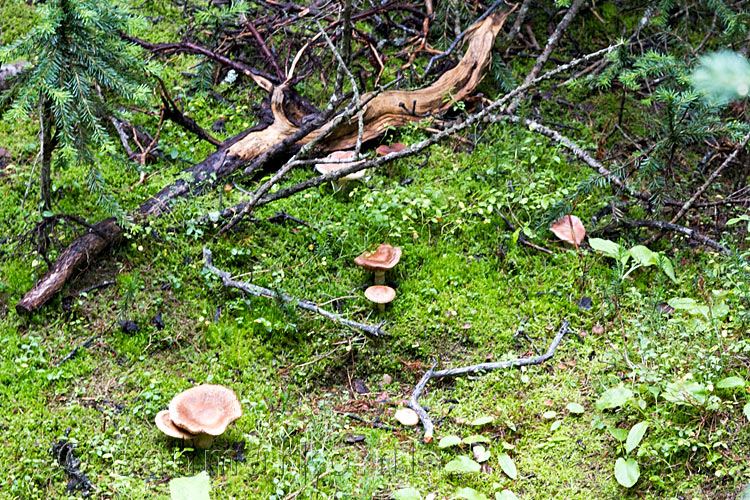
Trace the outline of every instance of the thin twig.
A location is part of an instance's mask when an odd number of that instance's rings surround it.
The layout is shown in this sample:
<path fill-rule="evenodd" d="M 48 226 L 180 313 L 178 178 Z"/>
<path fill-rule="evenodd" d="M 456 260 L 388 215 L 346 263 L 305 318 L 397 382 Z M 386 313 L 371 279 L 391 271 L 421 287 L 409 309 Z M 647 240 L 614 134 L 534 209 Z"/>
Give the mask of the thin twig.
<path fill-rule="evenodd" d="M 87 348 L 93 344 L 93 343 L 102 335 L 98 334 L 91 337 L 83 343 L 77 346 L 71 351 L 63 358 L 53 365 L 58 368 L 60 366 L 69 360 L 74 358 L 77 354 L 79 350 Z"/>
<path fill-rule="evenodd" d="M 285 303 L 290 303 L 299 308 L 308 311 L 318 314 L 328 319 L 353 329 L 355 329 L 373 337 L 382 337 L 388 335 L 382 329 L 386 322 L 384 321 L 376 325 L 364 324 L 347 319 L 339 315 L 322 309 L 314 303 L 303 299 L 297 299 L 288 295 L 250 283 L 232 280 L 230 273 L 219 269 L 212 265 L 212 253 L 207 247 L 203 247 L 204 267 L 213 274 L 220 277 L 224 286 L 231 288 L 236 288 L 252 295 L 280 300 Z"/>
<path fill-rule="evenodd" d="M 424 441 L 428 443 L 432 441 L 433 437 L 434 427 L 431 419 L 418 400 L 426 385 L 430 380 L 463 375 L 482 375 L 490 371 L 501 369 L 541 364 L 552 358 L 556 351 L 558 346 L 566 334 L 573 333 L 569 328 L 569 320 L 564 320 L 558 332 L 546 352 L 540 356 L 518 358 L 514 360 L 497 362 L 482 363 L 464 367 L 435 371 L 436 364 L 420 379 L 407 405 L 418 414 L 425 430 L 424 435 Z M 578 340 L 582 341 L 579 335 Z"/>

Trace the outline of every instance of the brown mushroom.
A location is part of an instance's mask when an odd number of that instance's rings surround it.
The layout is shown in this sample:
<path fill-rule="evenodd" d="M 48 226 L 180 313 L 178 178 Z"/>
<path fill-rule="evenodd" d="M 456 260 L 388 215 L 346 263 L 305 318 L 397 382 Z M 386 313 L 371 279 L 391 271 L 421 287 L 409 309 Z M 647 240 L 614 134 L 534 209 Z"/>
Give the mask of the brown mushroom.
<path fill-rule="evenodd" d="M 209 448 L 213 442 L 214 437 L 206 434 L 192 434 L 176 426 L 171 419 L 170 414 L 168 410 L 162 410 L 156 416 L 155 421 L 157 428 L 163 432 L 167 436 L 184 441 L 187 445 L 202 449 Z"/>
<path fill-rule="evenodd" d="M 242 416 L 242 409 L 237 395 L 229 388 L 219 385 L 210 385 L 206 384 L 191 388 L 175 396 L 169 404 L 169 416 L 173 424 L 183 430 L 197 436 L 194 440 L 196 447 L 204 448 L 210 446 L 214 437 L 222 434 L 232 422 Z"/>
<path fill-rule="evenodd" d="M 374 284 L 381 285 L 385 283 L 385 271 L 392 269 L 400 260 L 402 252 L 401 247 L 396 247 L 386 244 L 380 244 L 375 252 L 365 252 L 353 260 L 356 264 L 368 270 L 374 271 Z"/>
<path fill-rule="evenodd" d="M 395 297 L 395 290 L 390 287 L 382 285 L 375 285 L 367 288 L 365 291 L 365 297 L 369 299 L 372 302 L 376 303 L 379 311 L 383 312 L 385 309 L 385 304 L 392 302 Z"/>
<path fill-rule="evenodd" d="M 361 160 L 356 162 L 330 163 L 317 163 L 314 168 L 320 173 L 325 175 L 344 169 L 361 162 Z M 353 151 L 334 151 L 324 158 L 327 160 L 338 160 L 353 159 L 355 152 Z M 363 177 L 365 173 L 365 169 L 342 177 L 337 180 L 339 186 L 343 186 L 347 181 L 359 179 Z"/>
<path fill-rule="evenodd" d="M 376 148 L 376 154 L 383 156 L 387 155 L 391 153 L 399 152 L 404 150 L 408 147 L 401 143 L 392 143 L 390 146 L 385 144 L 381 145 Z"/>

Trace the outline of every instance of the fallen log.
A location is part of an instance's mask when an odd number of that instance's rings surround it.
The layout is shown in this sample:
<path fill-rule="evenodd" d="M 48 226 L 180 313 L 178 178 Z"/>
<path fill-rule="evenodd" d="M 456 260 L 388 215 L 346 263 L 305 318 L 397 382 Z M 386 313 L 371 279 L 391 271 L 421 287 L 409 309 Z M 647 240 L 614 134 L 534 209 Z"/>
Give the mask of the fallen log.
<path fill-rule="evenodd" d="M 227 141 L 214 153 L 201 162 L 183 171 L 181 178 L 164 188 L 145 202 L 130 215 L 137 220 L 158 217 L 166 212 L 174 200 L 209 188 L 299 130 L 305 122 L 316 117 L 298 94 L 291 89 L 288 80 L 270 89 L 271 95 L 259 124 Z M 497 13 L 477 22 L 468 30 L 466 38 L 467 50 L 458 65 L 443 74 L 429 86 L 414 91 L 387 91 L 375 96 L 367 103 L 363 112 L 364 129 L 361 140 L 370 140 L 382 134 L 390 127 L 399 127 L 409 122 L 418 121 L 434 113 L 445 110 L 472 93 L 483 77 L 484 70 L 491 60 L 491 51 L 496 37 L 508 15 Z M 94 225 L 93 229 L 76 238 L 62 253 L 45 275 L 41 277 L 16 305 L 18 314 L 30 313 L 42 306 L 60 290 L 76 269 L 94 258 L 124 235 L 124 229 L 113 219 L 106 219 Z M 327 135 L 318 145 L 323 152 L 353 147 L 359 138 L 357 120 L 347 120 Z M 317 139 L 327 128 L 324 124 L 297 142 L 302 145 Z M 365 103 L 372 94 L 364 94 L 361 101 Z"/>

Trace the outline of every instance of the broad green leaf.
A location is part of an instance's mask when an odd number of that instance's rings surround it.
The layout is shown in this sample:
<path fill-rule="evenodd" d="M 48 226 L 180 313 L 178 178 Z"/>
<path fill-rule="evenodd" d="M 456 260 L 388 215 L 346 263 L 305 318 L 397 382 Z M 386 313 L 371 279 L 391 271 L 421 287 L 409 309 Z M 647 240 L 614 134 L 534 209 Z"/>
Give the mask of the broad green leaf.
<path fill-rule="evenodd" d="M 633 458 L 625 459 L 621 457 L 617 459 L 615 466 L 615 478 L 619 484 L 627 488 L 633 487 L 640 476 L 639 465 Z"/>
<path fill-rule="evenodd" d="M 747 419 L 750 420 L 750 402 L 749 402 L 745 404 L 743 408 L 743 412 Z"/>
<path fill-rule="evenodd" d="M 669 300 L 668 303 L 672 308 L 679 310 L 690 310 L 694 309 L 697 305 L 697 303 L 694 299 L 690 298 L 678 298 L 676 297 Z"/>
<path fill-rule="evenodd" d="M 557 420 L 551 424 L 550 429 L 551 432 L 555 432 L 558 428 L 559 429 L 562 423 L 562 421 L 561 420 Z"/>
<path fill-rule="evenodd" d="M 451 473 L 478 473 L 481 469 L 481 465 L 465 455 L 460 455 L 453 460 L 448 463 L 445 467 L 445 471 Z"/>
<path fill-rule="evenodd" d="M 633 396 L 633 392 L 621 385 L 619 386 L 605 391 L 596 403 L 597 409 L 602 410 L 620 407 L 630 400 Z"/>
<path fill-rule="evenodd" d="M 591 248 L 600 252 L 604 253 L 607 257 L 617 258 L 618 256 L 620 246 L 616 243 L 609 240 L 597 238 L 589 238 L 588 241 Z"/>
<path fill-rule="evenodd" d="M 504 453 L 498 457 L 498 461 L 501 468 L 506 475 L 513 480 L 517 480 L 517 470 L 515 464 L 508 454 Z"/>
<path fill-rule="evenodd" d="M 748 484 L 744 489 L 739 498 L 739 500 L 750 500 L 750 484 Z"/>
<path fill-rule="evenodd" d="M 210 500 L 209 494 L 210 488 L 210 480 L 207 472 L 204 471 L 194 476 L 177 478 L 171 480 L 169 484 L 171 500 Z"/>
<path fill-rule="evenodd" d="M 617 440 L 621 442 L 623 442 L 627 439 L 628 433 L 627 429 L 622 429 L 613 427 L 609 427 L 611 428 L 608 428 L 608 432 Z"/>
<path fill-rule="evenodd" d="M 647 422 L 643 421 L 638 423 L 631 428 L 627 436 L 626 444 L 625 445 L 626 453 L 629 453 L 638 447 L 645 434 L 647 430 L 649 425 Z"/>
<path fill-rule="evenodd" d="M 478 418 L 471 422 L 472 427 L 473 426 L 480 426 L 485 425 L 489 423 L 494 422 L 495 418 L 494 416 L 484 416 Z"/>
<path fill-rule="evenodd" d="M 518 500 L 518 498 L 515 494 L 515 493 L 510 490 L 507 490 L 507 489 L 500 492 L 496 492 L 495 495 L 495 500 Z"/>
<path fill-rule="evenodd" d="M 422 497 L 416 489 L 409 487 L 411 488 L 405 488 L 397 490 L 392 494 L 392 500 L 422 500 Z"/>
<path fill-rule="evenodd" d="M 726 316 L 731 311 L 728 305 L 724 303 L 720 303 L 713 306 L 711 312 L 714 318 L 720 318 Z"/>
<path fill-rule="evenodd" d="M 705 403 L 708 393 L 704 385 L 696 382 L 688 381 L 679 381 L 668 384 L 665 389 L 663 395 L 665 399 L 671 402 L 684 405 L 697 403 L 701 405 Z"/>
<path fill-rule="evenodd" d="M 676 277 L 674 270 L 674 267 L 671 260 L 667 257 L 663 255 L 659 254 L 658 257 L 658 265 L 661 270 L 675 283 L 679 283 L 679 281 Z"/>
<path fill-rule="evenodd" d="M 557 415 L 558 414 L 554 411 L 548 411 L 544 413 L 543 412 L 542 417 L 543 419 L 548 420 L 554 419 Z"/>
<path fill-rule="evenodd" d="M 484 436 L 480 435 L 472 435 L 465 438 L 461 441 L 465 444 L 482 443 L 488 443 L 490 442 L 488 438 Z"/>
<path fill-rule="evenodd" d="M 585 412 L 585 408 L 581 405 L 577 403 L 573 402 L 570 402 L 566 407 L 569 413 L 579 415 L 584 413 Z"/>
<path fill-rule="evenodd" d="M 465 487 L 456 491 L 454 498 L 460 499 L 471 500 L 489 500 L 487 496 L 482 493 L 478 492 L 472 488 Z"/>
<path fill-rule="evenodd" d="M 440 439 L 438 444 L 439 448 L 446 448 L 458 445 L 462 443 L 461 437 L 454 435 L 448 435 Z"/>
<path fill-rule="evenodd" d="M 637 245 L 628 250 L 631 257 L 642 266 L 645 267 L 657 264 L 657 254 L 652 251 L 646 247 L 642 245 Z"/>
<path fill-rule="evenodd" d="M 716 384 L 716 388 L 721 389 L 726 389 L 740 387 L 744 387 L 745 383 L 744 379 L 740 377 L 735 376 L 731 376 L 721 380 Z"/>

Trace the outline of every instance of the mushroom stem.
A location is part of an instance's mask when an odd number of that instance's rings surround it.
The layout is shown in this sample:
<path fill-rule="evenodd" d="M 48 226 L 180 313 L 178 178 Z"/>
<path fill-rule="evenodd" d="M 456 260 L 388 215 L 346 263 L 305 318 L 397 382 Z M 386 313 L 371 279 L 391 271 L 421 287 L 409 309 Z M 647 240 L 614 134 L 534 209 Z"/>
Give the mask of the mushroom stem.
<path fill-rule="evenodd" d="M 374 284 L 377 285 L 381 285 L 385 284 L 385 271 L 375 271 L 374 274 Z"/>
<path fill-rule="evenodd" d="M 385 310 L 385 304 L 383 303 L 379 303 L 377 304 L 378 308 L 379 313 L 380 312 L 384 312 Z"/>
<path fill-rule="evenodd" d="M 214 441 L 214 436 L 206 434 L 200 434 L 191 440 L 193 446 L 198 449 L 207 449 L 211 447 Z"/>

